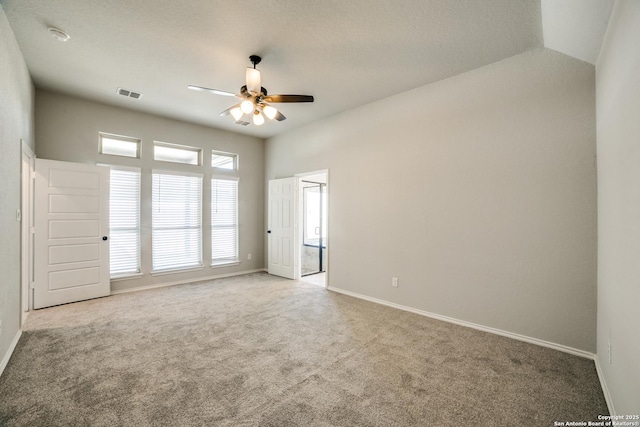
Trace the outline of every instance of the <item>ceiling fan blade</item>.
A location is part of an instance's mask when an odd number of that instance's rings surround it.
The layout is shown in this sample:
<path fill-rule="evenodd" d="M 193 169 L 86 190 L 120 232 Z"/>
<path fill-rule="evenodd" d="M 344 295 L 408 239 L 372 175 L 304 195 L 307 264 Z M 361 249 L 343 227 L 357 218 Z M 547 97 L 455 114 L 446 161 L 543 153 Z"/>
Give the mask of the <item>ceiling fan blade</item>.
<path fill-rule="evenodd" d="M 279 94 L 275 95 L 269 95 L 263 99 L 267 102 L 276 103 L 289 103 L 310 102 L 314 102 L 314 97 L 309 95 L 286 95 Z"/>
<path fill-rule="evenodd" d="M 188 88 L 194 90 L 200 91 L 209 92 L 219 95 L 228 96 L 237 96 L 236 94 L 228 92 L 215 89 L 197 86 L 191 85 L 189 85 Z"/>
<path fill-rule="evenodd" d="M 247 89 L 250 93 L 252 92 L 256 94 L 260 94 L 261 90 L 261 78 L 260 71 L 254 68 L 248 67 L 246 71 L 246 83 Z"/>
<path fill-rule="evenodd" d="M 236 104 L 223 111 L 218 115 L 221 116 L 226 116 L 230 115 L 230 111 L 235 108 L 239 108 L 240 106 L 240 104 Z"/>

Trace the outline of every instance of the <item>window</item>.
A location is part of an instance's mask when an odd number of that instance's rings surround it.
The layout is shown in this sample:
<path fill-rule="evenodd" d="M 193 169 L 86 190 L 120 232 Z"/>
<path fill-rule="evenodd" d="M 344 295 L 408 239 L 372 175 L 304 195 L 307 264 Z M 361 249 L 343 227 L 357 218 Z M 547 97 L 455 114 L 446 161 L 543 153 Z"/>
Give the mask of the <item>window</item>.
<path fill-rule="evenodd" d="M 140 158 L 140 141 L 139 139 L 123 136 L 113 135 L 105 133 L 99 133 L 99 153 L 103 154 L 121 156 L 127 157 Z"/>
<path fill-rule="evenodd" d="M 154 271 L 183 269 L 193 267 L 202 267 L 202 176 L 165 172 L 153 171 L 152 176 L 152 263 Z"/>
<path fill-rule="evenodd" d="M 237 170 L 237 154 L 227 153 L 222 152 L 212 151 L 211 164 L 212 167 L 221 169 L 230 170 Z"/>
<path fill-rule="evenodd" d="M 200 165 L 201 149 L 197 148 L 178 145 L 160 142 L 154 142 L 154 160 L 193 165 Z"/>
<path fill-rule="evenodd" d="M 140 273 L 140 169 L 111 167 L 110 176 L 110 276 L 113 278 L 127 276 Z"/>
<path fill-rule="evenodd" d="M 213 178 L 211 182 L 211 230 L 212 252 L 212 266 L 239 262 L 238 255 L 238 181 L 233 179 L 223 179 Z"/>

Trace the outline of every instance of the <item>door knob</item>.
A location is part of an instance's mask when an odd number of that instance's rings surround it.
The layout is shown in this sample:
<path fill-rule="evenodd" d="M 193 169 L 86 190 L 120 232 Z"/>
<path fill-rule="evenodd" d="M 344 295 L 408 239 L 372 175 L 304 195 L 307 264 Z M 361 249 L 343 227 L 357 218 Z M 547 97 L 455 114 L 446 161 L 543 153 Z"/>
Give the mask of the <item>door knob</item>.
<path fill-rule="evenodd" d="M 102 240 L 105 241 L 109 240 L 108 239 L 108 237 L 106 236 L 102 236 Z"/>
<path fill-rule="evenodd" d="M 267 233 L 270 234 L 271 232 L 271 230 L 268 230 Z"/>

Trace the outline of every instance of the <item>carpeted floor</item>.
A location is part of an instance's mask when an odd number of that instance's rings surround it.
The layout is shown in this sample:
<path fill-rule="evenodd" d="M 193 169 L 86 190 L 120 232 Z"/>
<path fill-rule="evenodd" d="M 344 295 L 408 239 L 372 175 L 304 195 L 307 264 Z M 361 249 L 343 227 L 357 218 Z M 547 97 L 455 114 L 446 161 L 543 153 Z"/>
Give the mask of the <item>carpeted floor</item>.
<path fill-rule="evenodd" d="M 553 426 L 555 421 L 588 421 L 607 411 L 593 361 L 408 313 L 331 292 L 311 284 L 280 279 L 263 273 L 119 295 L 36 311 L 29 316 L 24 333 L 0 381 L 0 426 L 23 426 Z"/>

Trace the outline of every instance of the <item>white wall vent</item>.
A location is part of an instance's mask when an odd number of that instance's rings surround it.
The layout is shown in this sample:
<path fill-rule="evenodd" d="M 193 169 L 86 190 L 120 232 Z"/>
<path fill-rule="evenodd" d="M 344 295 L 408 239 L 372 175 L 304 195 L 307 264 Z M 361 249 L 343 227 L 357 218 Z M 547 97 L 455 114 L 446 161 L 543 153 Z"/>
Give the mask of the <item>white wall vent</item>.
<path fill-rule="evenodd" d="M 118 88 L 117 91 L 118 94 L 121 95 L 128 97 L 135 98 L 133 99 L 138 99 L 142 97 L 142 94 L 136 92 L 121 88 Z"/>

